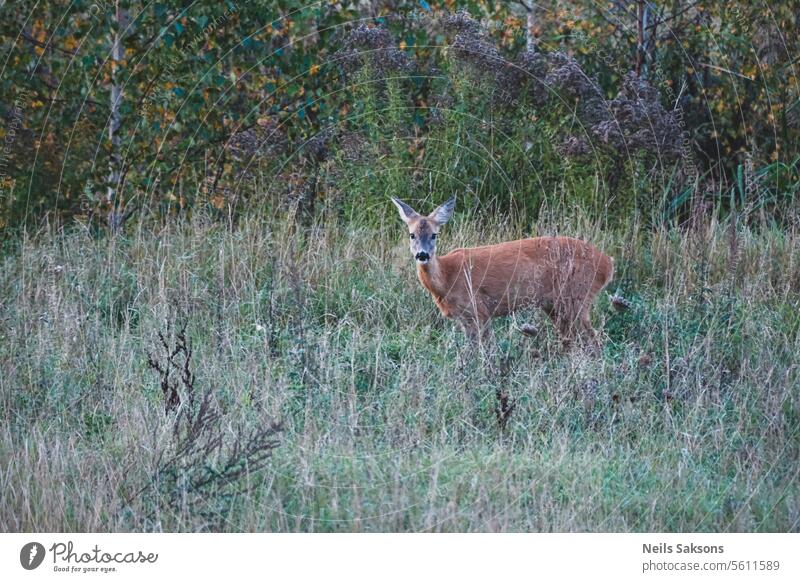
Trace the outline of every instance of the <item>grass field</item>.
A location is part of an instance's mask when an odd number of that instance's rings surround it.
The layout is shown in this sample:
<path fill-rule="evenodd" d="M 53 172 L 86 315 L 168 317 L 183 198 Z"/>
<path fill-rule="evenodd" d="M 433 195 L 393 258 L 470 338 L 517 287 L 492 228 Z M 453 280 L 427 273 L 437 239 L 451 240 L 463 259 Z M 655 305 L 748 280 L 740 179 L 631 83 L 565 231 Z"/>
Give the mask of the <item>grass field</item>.
<path fill-rule="evenodd" d="M 633 306 L 617 315 L 604 293 L 592 315 L 605 340 L 601 356 L 562 352 L 544 317 L 537 312 L 495 322 L 496 352 L 487 363 L 467 348 L 459 329 L 441 317 L 416 279 L 402 224 L 388 203 L 384 227 L 301 226 L 273 218 L 245 218 L 233 232 L 202 217 L 158 229 L 134 225 L 116 238 L 44 231 L 26 238 L 2 258 L 0 320 L 0 411 L 0 529 L 4 531 L 796 531 L 800 528 L 800 236 L 797 231 L 736 226 L 707 219 L 685 229 L 646 229 L 634 223 L 618 231 L 601 230 L 578 218 L 540 224 L 539 233 L 458 219 L 441 236 L 440 250 L 556 231 L 588 239 L 616 259 L 617 277 L 608 290 L 621 292 Z M 192 352 L 189 365 L 196 394 L 208 394 L 217 414 L 207 426 L 220 445 L 181 456 L 175 411 L 166 416 L 159 375 L 147 361 L 161 353 L 159 331 L 170 348 L 184 323 Z M 263 466 L 236 444 L 242 434 L 277 423 L 283 425 Z M 494 412 L 498 388 L 517 404 L 503 431 Z M 514 328 L 529 321 L 541 329 L 540 338 L 525 337 Z"/>

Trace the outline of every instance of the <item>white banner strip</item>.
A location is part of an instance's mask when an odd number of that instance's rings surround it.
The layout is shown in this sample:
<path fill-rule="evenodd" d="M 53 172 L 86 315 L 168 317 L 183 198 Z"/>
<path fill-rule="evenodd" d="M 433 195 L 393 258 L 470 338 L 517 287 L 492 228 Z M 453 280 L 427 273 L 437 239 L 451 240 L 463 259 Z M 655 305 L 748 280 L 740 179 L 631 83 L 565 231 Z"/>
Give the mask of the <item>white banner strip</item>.
<path fill-rule="evenodd" d="M 560 579 L 611 580 L 748 580 L 800 580 L 800 534 L 0 534 L 0 579 L 5 580 L 157 580 L 204 579 L 327 580 L 475 580 L 549 580 Z"/>

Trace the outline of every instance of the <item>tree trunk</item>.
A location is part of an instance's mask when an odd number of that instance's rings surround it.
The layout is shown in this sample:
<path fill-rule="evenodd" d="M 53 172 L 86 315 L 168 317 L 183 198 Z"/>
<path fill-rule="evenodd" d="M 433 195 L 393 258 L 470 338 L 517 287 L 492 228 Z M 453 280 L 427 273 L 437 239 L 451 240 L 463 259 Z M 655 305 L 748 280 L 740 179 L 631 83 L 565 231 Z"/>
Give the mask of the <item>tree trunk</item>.
<path fill-rule="evenodd" d="M 637 0 L 637 47 L 635 71 L 638 77 L 647 78 L 647 71 L 646 48 L 648 41 L 647 37 L 648 33 L 649 4 L 644 0 Z"/>
<path fill-rule="evenodd" d="M 536 48 L 536 43 L 534 34 L 535 22 L 536 22 L 533 4 L 529 4 L 522 0 L 519 1 L 526 11 L 526 51 L 531 52 L 535 52 Z"/>
<path fill-rule="evenodd" d="M 526 25 L 526 50 L 529 52 L 535 52 L 535 39 L 534 35 L 535 17 L 534 13 L 532 8 L 527 12 Z"/>
<path fill-rule="evenodd" d="M 119 0 L 115 4 L 115 13 L 114 18 L 116 29 L 113 34 L 111 58 L 112 64 L 110 103 L 109 138 L 111 146 L 111 150 L 109 166 L 110 170 L 107 194 L 107 200 L 109 207 L 108 223 L 112 231 L 116 231 L 121 225 L 121 210 L 118 198 L 118 190 L 120 178 L 120 143 L 119 130 L 121 122 L 120 109 L 122 94 L 122 89 L 117 75 L 119 64 L 123 57 L 122 36 L 122 18 Z"/>

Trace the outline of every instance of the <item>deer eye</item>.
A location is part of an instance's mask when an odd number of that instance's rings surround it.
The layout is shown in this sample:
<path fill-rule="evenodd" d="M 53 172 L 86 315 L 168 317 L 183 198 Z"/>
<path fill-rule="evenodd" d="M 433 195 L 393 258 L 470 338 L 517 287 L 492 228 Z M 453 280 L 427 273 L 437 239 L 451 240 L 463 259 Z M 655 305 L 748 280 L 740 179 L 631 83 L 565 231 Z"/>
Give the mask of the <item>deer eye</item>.
<path fill-rule="evenodd" d="M 437 238 L 437 234 L 435 233 L 432 234 L 432 239 L 436 239 Z"/>
<path fill-rule="evenodd" d="M 414 233 L 410 233 L 410 239 L 412 239 L 412 240 L 416 238 L 416 237 Z"/>

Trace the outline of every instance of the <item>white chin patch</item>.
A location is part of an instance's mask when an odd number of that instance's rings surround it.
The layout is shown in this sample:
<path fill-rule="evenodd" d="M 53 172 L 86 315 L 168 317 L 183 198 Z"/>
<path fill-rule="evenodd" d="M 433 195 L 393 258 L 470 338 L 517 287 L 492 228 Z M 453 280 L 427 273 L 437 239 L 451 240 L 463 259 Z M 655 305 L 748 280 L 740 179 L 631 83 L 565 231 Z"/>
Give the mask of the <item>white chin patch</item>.
<path fill-rule="evenodd" d="M 428 260 L 424 260 L 416 259 L 416 262 L 419 264 L 424 265 L 428 263 L 430 261 Z"/>

